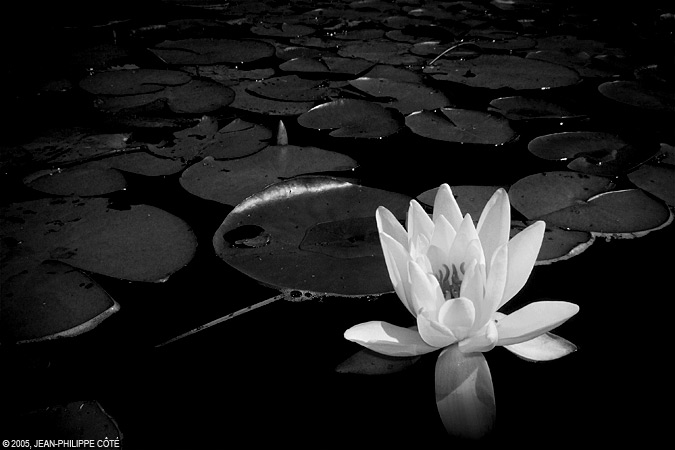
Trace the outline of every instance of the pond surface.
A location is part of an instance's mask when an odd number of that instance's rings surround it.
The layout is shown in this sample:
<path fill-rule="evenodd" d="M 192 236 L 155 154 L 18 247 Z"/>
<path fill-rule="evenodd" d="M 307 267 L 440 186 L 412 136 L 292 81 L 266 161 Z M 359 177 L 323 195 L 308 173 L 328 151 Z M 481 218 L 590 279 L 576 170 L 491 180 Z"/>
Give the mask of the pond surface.
<path fill-rule="evenodd" d="M 330 1 L 155 1 L 140 9 L 130 1 L 103 5 L 73 4 L 22 13 L 8 34 L 3 100 L 7 112 L 2 141 L 2 343 L 4 440 L 119 438 L 124 448 L 218 448 L 232 445 L 365 446 L 445 444 L 448 440 L 434 405 L 434 356 L 423 357 L 407 369 L 384 375 L 356 375 L 335 370 L 361 347 L 342 338 L 346 328 L 375 319 L 410 327 L 414 322 L 390 287 L 372 218 L 379 203 L 404 212 L 411 197 L 428 204 L 429 190 L 448 182 L 462 207 L 474 211 L 499 186 L 510 191 L 515 221 L 545 218 L 549 244 L 524 289 L 508 305 L 507 312 L 544 298 L 580 304 L 580 312 L 554 332 L 578 346 L 576 351 L 556 361 L 532 363 L 499 347 L 487 353 L 497 404 L 496 429 L 487 442 L 531 445 L 656 441 L 668 418 L 659 413 L 665 400 L 669 310 L 663 308 L 672 292 L 673 262 L 660 254 L 673 251 L 672 207 L 675 194 L 674 8 L 545 2 Z M 354 195 L 331 197 L 321 192 L 337 182 Z M 176 340 L 167 342 L 221 317 L 227 320 Z M 297 202 L 277 200 L 295 189 Z M 588 199 L 607 192 L 599 206 Z"/>

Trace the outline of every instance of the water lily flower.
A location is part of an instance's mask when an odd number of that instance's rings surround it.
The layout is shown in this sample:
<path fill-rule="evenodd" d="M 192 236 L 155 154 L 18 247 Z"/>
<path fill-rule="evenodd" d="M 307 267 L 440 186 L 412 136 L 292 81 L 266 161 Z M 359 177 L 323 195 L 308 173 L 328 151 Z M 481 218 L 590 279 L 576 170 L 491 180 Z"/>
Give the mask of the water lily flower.
<path fill-rule="evenodd" d="M 507 346 L 532 341 L 534 348 L 541 341 L 535 339 L 560 325 L 578 312 L 579 307 L 572 303 L 560 301 L 542 301 L 531 303 L 507 315 L 497 311 L 520 291 L 530 276 L 542 243 L 545 227 L 544 222 L 538 221 L 510 239 L 510 204 L 505 190 L 498 189 L 484 207 L 476 227 L 469 213 L 463 216 L 449 186 L 444 184 L 437 190 L 431 218 L 415 200 L 411 200 L 405 229 L 388 209 L 380 206 L 376 212 L 377 226 L 386 264 L 395 292 L 416 321 L 416 328 L 406 328 L 379 321 L 371 321 L 354 326 L 345 332 L 345 338 L 382 354 L 393 356 L 420 355 L 442 349 L 436 365 L 436 390 L 438 410 L 449 433 L 466 437 L 479 437 L 489 432 L 494 421 L 494 397 L 489 369 L 482 354 L 496 346 Z"/>

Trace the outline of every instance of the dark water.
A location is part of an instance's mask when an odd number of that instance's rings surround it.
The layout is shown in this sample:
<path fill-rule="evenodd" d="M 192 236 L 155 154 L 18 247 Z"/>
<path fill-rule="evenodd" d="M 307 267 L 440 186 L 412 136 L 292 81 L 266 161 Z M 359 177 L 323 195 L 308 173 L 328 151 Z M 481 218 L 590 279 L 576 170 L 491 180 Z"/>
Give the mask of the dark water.
<path fill-rule="evenodd" d="M 61 342 L 2 347 L 3 413 L 9 415 L 11 427 L 0 432 L 2 439 L 51 439 L 15 419 L 27 411 L 83 399 L 97 400 L 119 425 L 125 448 L 215 448 L 290 445 L 305 448 L 347 447 L 422 446 L 445 443 L 445 435 L 434 405 L 433 355 L 405 372 L 376 378 L 337 374 L 333 368 L 360 348 L 342 338 L 344 330 L 362 321 L 383 320 L 402 325 L 412 321 L 393 293 L 374 300 L 335 298 L 301 302 L 280 301 L 159 349 L 155 345 L 206 322 L 278 294 L 230 268 L 212 252 L 211 237 L 231 208 L 197 198 L 180 189 L 177 175 L 160 179 L 131 176 L 129 188 L 113 200 L 157 206 L 188 221 L 200 243 L 195 261 L 162 284 L 129 283 L 93 276 L 122 306 L 122 310 L 93 331 Z M 673 266 L 670 256 L 675 238 L 672 226 L 638 239 L 599 241 L 579 257 L 535 269 L 527 286 L 509 306 L 513 308 L 544 297 L 579 303 L 582 312 L 554 332 L 577 344 L 579 351 L 558 361 L 536 364 L 521 360 L 500 347 L 486 354 L 492 375 L 497 403 L 497 430 L 488 443 L 530 446 L 641 444 L 648 447 L 666 429 L 670 387 L 667 370 Z M 354 174 L 362 183 L 414 196 L 441 183 L 507 185 L 532 172 L 549 168 L 526 152 L 526 143 L 535 136 L 551 132 L 584 129 L 620 131 L 673 145 L 673 129 L 608 107 L 594 95 L 597 80 L 558 94 L 562 99 L 571 95 L 593 114 L 591 121 L 530 127 L 516 124 L 521 138 L 501 153 L 454 146 L 458 156 L 450 157 L 446 146 L 406 134 L 383 140 L 344 143 L 302 129 L 291 120 L 286 123 L 293 143 L 347 152 L 362 164 Z M 90 27 L 100 17 L 134 17 L 133 21 L 119 26 L 115 38 L 134 49 L 134 28 L 186 17 L 210 17 L 213 12 L 172 7 L 158 2 L 142 8 L 130 2 L 95 8 L 88 4 L 54 5 L 35 12 L 26 11 L 11 32 L 7 89 L 5 140 L 9 146 L 26 143 L 52 125 L 92 124 L 91 115 L 76 102 L 56 96 L 35 95 L 35 87 L 52 70 L 63 76 L 74 76 L 59 59 L 75 41 L 111 39 L 111 27 Z M 669 62 L 663 34 L 650 27 L 662 11 L 655 6 L 598 4 L 560 9 L 562 24 L 551 33 L 571 31 L 574 13 L 592 25 L 583 36 L 621 44 L 642 64 Z M 3 174 L 3 203 L 42 196 L 19 186 L 17 173 Z M 484 98 L 499 95 L 482 91 L 462 97 L 468 106 L 483 105 Z M 274 126 L 277 119 L 244 114 L 249 120 Z M 136 48 L 137 62 L 148 56 Z M 312 2 L 298 2 L 298 10 Z M 526 13 L 536 18 L 536 8 Z"/>

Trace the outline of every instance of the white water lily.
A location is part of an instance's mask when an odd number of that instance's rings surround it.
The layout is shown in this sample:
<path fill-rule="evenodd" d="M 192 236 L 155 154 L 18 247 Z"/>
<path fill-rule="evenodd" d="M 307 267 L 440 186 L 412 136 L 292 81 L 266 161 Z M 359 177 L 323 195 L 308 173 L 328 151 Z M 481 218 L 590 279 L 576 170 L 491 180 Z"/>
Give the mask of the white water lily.
<path fill-rule="evenodd" d="M 437 406 L 448 431 L 462 436 L 479 437 L 489 430 L 494 420 L 494 401 L 489 370 L 481 352 L 489 351 L 495 346 L 506 346 L 529 341 L 558 326 L 578 312 L 578 305 L 560 301 L 543 301 L 531 303 L 507 315 L 496 311 L 520 291 L 530 276 L 542 243 L 545 227 L 544 221 L 537 221 L 510 240 L 510 205 L 506 191 L 498 189 L 484 207 L 476 227 L 469 213 L 463 216 L 448 185 L 444 184 L 438 189 L 431 219 L 416 200 L 411 201 L 405 229 L 390 211 L 383 207 L 377 208 L 376 219 L 386 264 L 395 292 L 418 323 L 415 330 L 377 321 L 363 323 L 346 330 L 345 338 L 380 353 L 396 356 L 419 355 L 442 349 L 436 368 Z"/>

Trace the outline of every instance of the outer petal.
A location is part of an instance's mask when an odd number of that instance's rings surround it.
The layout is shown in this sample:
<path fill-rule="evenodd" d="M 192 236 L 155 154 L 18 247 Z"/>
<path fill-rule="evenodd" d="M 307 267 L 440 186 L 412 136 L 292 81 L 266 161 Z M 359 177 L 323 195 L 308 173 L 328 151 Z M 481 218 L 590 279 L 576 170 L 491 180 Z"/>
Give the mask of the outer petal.
<path fill-rule="evenodd" d="M 499 339 L 496 345 L 509 345 L 527 341 L 555 328 L 563 323 L 579 311 L 579 306 L 573 303 L 558 301 L 543 301 L 531 303 L 499 320 L 497 324 L 497 328 L 499 335 Z"/>
<path fill-rule="evenodd" d="M 522 289 L 528 279 L 534 265 L 540 249 L 544 234 L 546 224 L 542 221 L 538 221 L 526 228 L 511 239 L 508 244 L 508 274 L 503 296 L 499 306 L 503 305 Z"/>
<path fill-rule="evenodd" d="M 423 340 L 430 345 L 437 348 L 442 348 L 450 345 L 458 341 L 452 331 L 427 316 L 426 312 L 423 309 L 417 317 L 417 322 L 419 333 Z"/>
<path fill-rule="evenodd" d="M 418 314 L 420 309 L 425 309 L 431 314 L 434 320 L 437 320 L 439 310 L 445 301 L 444 296 L 437 279 L 432 275 L 425 273 L 423 269 L 415 261 L 409 261 L 408 268 L 411 285 L 411 293 L 412 305 L 416 314 Z"/>
<path fill-rule="evenodd" d="M 424 236 L 429 243 L 433 235 L 434 225 L 431 219 L 418 202 L 414 200 L 411 200 L 406 223 L 409 239 L 415 243 L 420 235 Z"/>
<path fill-rule="evenodd" d="M 494 320 L 490 320 L 484 327 L 475 334 L 466 339 L 462 340 L 458 345 L 460 350 L 465 353 L 480 352 L 485 352 L 491 350 L 496 345 L 498 338 L 498 333 Z"/>
<path fill-rule="evenodd" d="M 380 239 L 387 269 L 395 291 L 408 310 L 415 316 L 415 312 L 411 303 L 410 282 L 408 276 L 408 270 L 407 268 L 410 257 L 407 251 L 400 243 L 390 236 L 380 232 Z"/>
<path fill-rule="evenodd" d="M 495 251 L 501 246 L 505 244 L 509 241 L 509 237 L 511 224 L 510 205 L 508 195 L 505 190 L 500 188 L 493 195 L 487 203 L 482 212 L 477 225 L 477 231 L 483 248 L 486 261 L 490 261 Z"/>
<path fill-rule="evenodd" d="M 386 208 L 381 206 L 376 209 L 376 220 L 378 231 L 386 234 L 398 241 L 405 249 L 408 249 L 408 233 L 395 216 Z"/>
<path fill-rule="evenodd" d="M 479 353 L 466 354 L 458 350 L 457 345 L 452 345 L 441 352 L 438 358 L 435 369 L 435 388 L 437 409 L 447 432 L 452 436 L 467 439 L 479 439 L 484 437 L 492 431 L 496 417 L 496 409 L 493 385 L 488 365 L 483 355 Z"/>
<path fill-rule="evenodd" d="M 521 358 L 531 361 L 548 361 L 558 359 L 576 351 L 577 347 L 571 342 L 553 333 L 547 332 L 527 341 L 516 344 L 508 345 L 503 347 Z"/>
<path fill-rule="evenodd" d="M 437 191 L 433 207 L 433 220 L 435 224 L 439 216 L 444 216 L 447 221 L 452 225 L 456 231 L 459 227 L 463 218 L 460 209 L 448 184 L 442 184 Z"/>
<path fill-rule="evenodd" d="M 414 356 L 423 354 L 438 350 L 438 348 L 428 345 L 421 337 L 417 331 L 410 329 L 401 327 L 380 321 L 372 321 L 359 324 L 352 327 L 345 331 L 344 336 L 346 339 L 359 344 L 376 352 L 392 356 Z"/>

